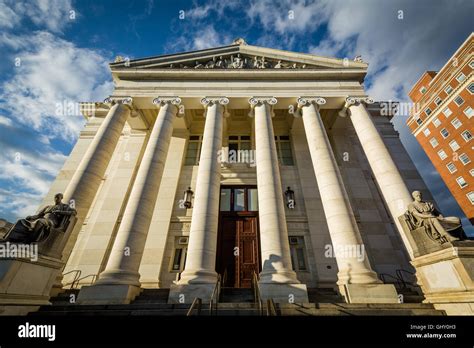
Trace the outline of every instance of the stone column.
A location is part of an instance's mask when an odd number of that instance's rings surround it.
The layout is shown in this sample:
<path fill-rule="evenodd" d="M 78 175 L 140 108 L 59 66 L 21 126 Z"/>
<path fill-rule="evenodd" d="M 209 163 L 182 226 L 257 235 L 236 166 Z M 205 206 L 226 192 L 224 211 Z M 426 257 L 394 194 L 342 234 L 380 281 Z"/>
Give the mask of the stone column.
<path fill-rule="evenodd" d="M 176 115 L 181 100 L 176 97 L 161 97 L 154 100 L 160 109 L 154 124 L 131 191 L 128 200 L 106 267 L 99 277 L 98 281 L 92 287 L 83 287 L 78 298 L 78 303 L 129 303 L 140 291 L 139 275 L 138 271 L 140 264 L 161 181 L 164 167 L 173 130 L 173 120 Z"/>
<path fill-rule="evenodd" d="M 398 217 L 404 214 L 412 200 L 410 193 L 399 171 L 375 126 L 367 109 L 365 108 L 364 103 L 374 103 L 370 98 L 362 98 L 348 97 L 345 106 L 341 113 L 342 115 L 347 108 L 350 114 L 350 118 L 376 180 L 392 216 L 411 258 L 413 258 L 413 250 L 399 222 Z"/>
<path fill-rule="evenodd" d="M 217 274 L 215 269 L 219 211 L 221 163 L 218 156 L 222 148 L 222 138 L 224 121 L 225 107 L 230 101 L 225 97 L 212 98 L 202 98 L 201 102 L 206 109 L 205 114 L 206 118 L 194 197 L 194 201 L 185 268 L 178 283 L 170 289 L 169 302 L 181 302 L 188 303 L 193 301 L 194 297 L 199 297 L 205 302 L 209 302 L 213 290 L 217 280 Z"/>
<path fill-rule="evenodd" d="M 346 296 L 347 302 L 397 302 L 397 295 L 393 285 L 383 285 L 372 268 L 365 252 L 365 247 L 363 243 L 338 166 L 335 159 L 318 107 L 326 103 L 325 99 L 317 97 L 300 97 L 298 101 L 298 109 L 302 111 L 303 122 L 314 170 L 328 228 L 332 242 L 332 257 L 335 257 L 338 267 L 338 284 L 342 294 Z M 364 293 L 364 297 L 359 297 L 358 293 Z"/>
<path fill-rule="evenodd" d="M 255 119 L 256 161 L 259 214 L 260 240 L 262 263 L 262 269 L 259 283 L 261 294 L 264 299 L 271 298 L 278 302 L 307 302 L 307 293 L 306 286 L 298 282 L 296 274 L 292 269 L 288 235 L 279 165 L 274 135 L 272 119 L 273 113 L 272 108 L 277 102 L 276 98 L 270 97 L 254 97 L 249 99 L 251 107 L 251 114 Z"/>
<path fill-rule="evenodd" d="M 132 106 L 132 98 L 118 99 L 107 98 L 104 102 L 112 104 L 107 115 L 101 124 L 80 162 L 64 193 L 64 202 L 75 205 L 74 206 L 77 211 L 77 220 L 71 236 L 65 236 L 60 248 L 64 250 L 62 259 L 66 261 L 70 254 L 75 243 L 78 233 L 94 199 L 123 130 L 126 121 L 131 114 Z"/>

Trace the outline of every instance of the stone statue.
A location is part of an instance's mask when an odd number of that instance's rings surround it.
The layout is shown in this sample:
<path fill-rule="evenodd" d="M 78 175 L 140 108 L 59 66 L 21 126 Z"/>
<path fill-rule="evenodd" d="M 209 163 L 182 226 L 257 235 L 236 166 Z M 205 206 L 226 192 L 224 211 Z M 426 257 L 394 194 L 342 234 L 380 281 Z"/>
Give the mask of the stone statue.
<path fill-rule="evenodd" d="M 231 64 L 231 67 L 235 69 L 239 69 L 243 67 L 243 63 L 244 63 L 239 53 L 237 56 L 238 57 L 233 58 L 233 60 Z"/>
<path fill-rule="evenodd" d="M 460 233 L 459 237 L 454 235 L 454 231 L 461 229 L 461 222 L 459 218 L 455 217 L 443 217 L 440 212 L 436 210 L 432 203 L 423 201 L 421 191 L 415 191 L 411 194 L 414 200 L 408 207 L 410 221 L 416 228 L 425 227 L 429 238 L 441 244 L 445 242 L 457 240 L 462 238 L 463 232 Z"/>
<path fill-rule="evenodd" d="M 63 193 L 59 193 L 54 196 L 54 205 L 49 205 L 40 210 L 37 215 L 28 216 L 24 219 L 17 220 L 17 222 L 6 235 L 3 241 L 22 243 L 31 243 L 41 241 L 47 238 L 51 229 L 52 228 L 59 228 L 65 217 L 66 216 L 76 215 L 76 210 L 72 208 L 67 204 L 62 203 Z"/>
<path fill-rule="evenodd" d="M 215 68 L 223 68 L 227 67 L 225 65 L 225 59 L 224 61 L 223 56 L 219 56 L 219 59 L 217 60 L 215 64 Z"/>

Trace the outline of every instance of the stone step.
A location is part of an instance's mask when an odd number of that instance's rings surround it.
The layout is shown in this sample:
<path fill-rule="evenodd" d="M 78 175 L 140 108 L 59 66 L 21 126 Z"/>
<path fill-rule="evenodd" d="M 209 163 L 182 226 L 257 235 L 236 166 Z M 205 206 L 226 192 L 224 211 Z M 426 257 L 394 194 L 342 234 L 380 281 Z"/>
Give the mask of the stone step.
<path fill-rule="evenodd" d="M 219 302 L 228 303 L 254 303 L 254 294 L 253 289 L 243 288 L 221 288 L 221 293 Z"/>

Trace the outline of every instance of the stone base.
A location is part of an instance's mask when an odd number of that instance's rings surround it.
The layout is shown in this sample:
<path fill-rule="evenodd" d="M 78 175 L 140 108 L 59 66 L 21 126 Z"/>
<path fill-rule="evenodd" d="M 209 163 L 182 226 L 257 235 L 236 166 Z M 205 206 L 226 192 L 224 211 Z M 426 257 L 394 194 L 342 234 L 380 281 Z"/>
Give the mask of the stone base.
<path fill-rule="evenodd" d="M 448 315 L 472 315 L 474 311 L 474 241 L 455 241 L 450 248 L 445 249 L 415 258 L 412 263 L 416 268 L 419 281 L 425 298 L 424 302 L 433 304 L 435 308 L 445 310 Z"/>
<path fill-rule="evenodd" d="M 191 304 L 195 298 L 200 298 L 202 301 L 202 303 L 209 303 L 216 285 L 211 283 L 207 283 L 205 284 L 174 284 L 170 287 L 170 291 L 168 301 L 169 304 L 177 303 L 186 304 Z"/>
<path fill-rule="evenodd" d="M 25 259 L 4 259 L 0 260 L 0 315 L 25 315 L 30 312 L 35 311 L 42 305 L 50 305 L 49 299 L 52 287 L 64 264 L 64 263 L 57 259 L 40 255 L 36 261 Z"/>
<path fill-rule="evenodd" d="M 307 288 L 305 284 L 288 284 L 266 283 L 259 283 L 259 288 L 261 297 L 263 301 L 271 299 L 276 303 L 309 303 Z"/>
<path fill-rule="evenodd" d="M 132 285 L 96 284 L 98 285 L 87 286 L 83 286 L 80 291 L 76 303 L 80 305 L 112 304 L 130 304 L 141 291 L 140 287 Z"/>
<path fill-rule="evenodd" d="M 399 303 L 398 296 L 397 292 L 393 284 L 341 284 L 340 287 L 340 293 L 344 296 L 347 303 Z"/>

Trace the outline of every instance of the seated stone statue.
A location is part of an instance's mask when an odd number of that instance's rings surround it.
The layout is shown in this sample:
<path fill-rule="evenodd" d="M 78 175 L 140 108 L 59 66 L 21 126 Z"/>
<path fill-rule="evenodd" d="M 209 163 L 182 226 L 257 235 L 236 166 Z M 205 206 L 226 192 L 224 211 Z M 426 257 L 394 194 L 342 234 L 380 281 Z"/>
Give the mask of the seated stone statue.
<path fill-rule="evenodd" d="M 12 227 L 3 240 L 5 242 L 23 243 L 27 244 L 41 241 L 47 238 L 51 229 L 60 227 L 65 217 L 69 217 L 76 214 L 76 210 L 72 208 L 67 204 L 62 203 L 63 194 L 59 193 L 54 196 L 54 205 L 49 205 L 40 210 L 38 214 L 18 220 Z"/>
<path fill-rule="evenodd" d="M 411 224 L 416 228 L 425 227 L 429 238 L 441 244 L 463 238 L 463 233 L 460 219 L 456 217 L 443 217 L 440 212 L 435 209 L 434 205 L 430 202 L 424 202 L 422 199 L 422 195 L 420 191 L 415 191 L 411 194 L 414 200 L 408 207 L 408 214 Z"/>

